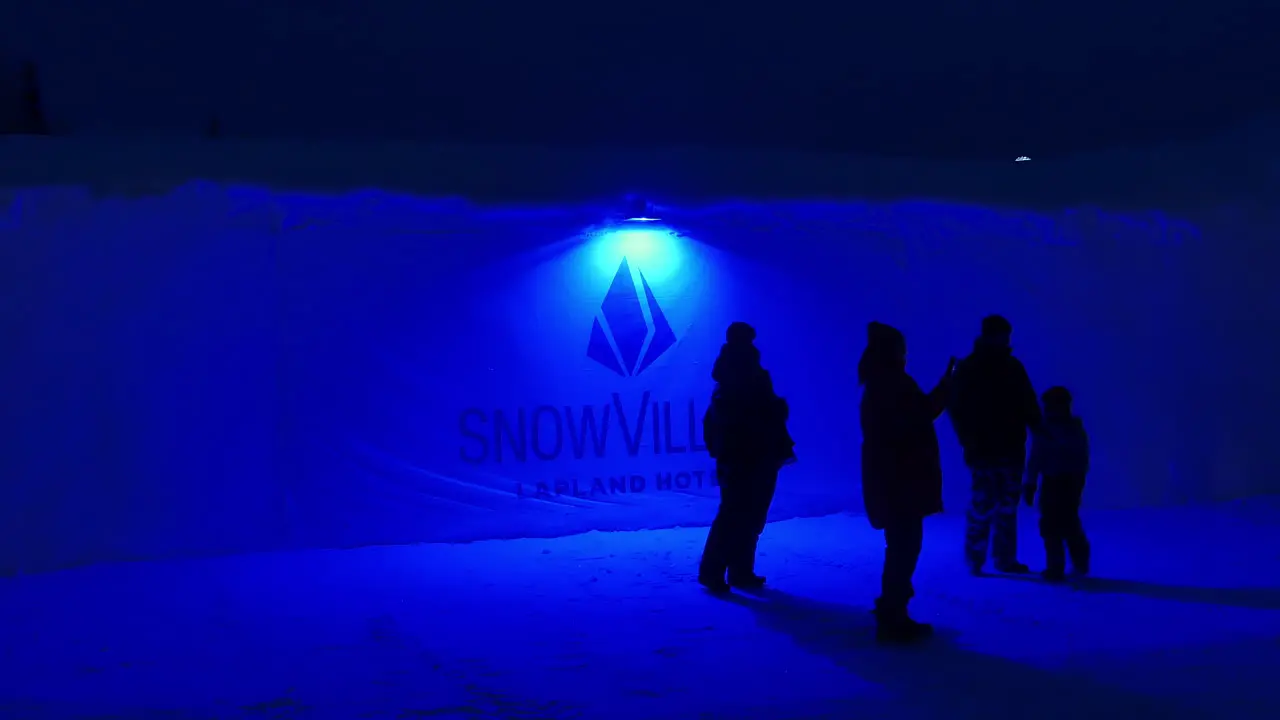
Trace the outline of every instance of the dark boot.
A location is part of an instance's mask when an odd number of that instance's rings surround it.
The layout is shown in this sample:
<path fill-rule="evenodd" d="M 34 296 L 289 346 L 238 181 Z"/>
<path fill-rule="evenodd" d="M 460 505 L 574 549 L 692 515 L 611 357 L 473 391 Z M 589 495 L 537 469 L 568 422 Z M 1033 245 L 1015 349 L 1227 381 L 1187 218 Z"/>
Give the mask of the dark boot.
<path fill-rule="evenodd" d="M 1010 574 L 1026 574 L 1030 572 L 1029 566 L 1016 560 L 1012 560 L 996 563 L 995 567 L 998 572 Z"/>
<path fill-rule="evenodd" d="M 932 635 L 933 629 L 931 625 L 918 622 L 910 617 L 905 606 L 895 606 L 891 607 L 877 600 L 877 606 L 874 611 L 877 626 L 876 631 L 877 641 L 885 643 L 909 643 L 921 640 Z"/>
<path fill-rule="evenodd" d="M 700 574 L 698 578 L 698 582 L 711 593 L 719 595 L 730 593 L 730 585 L 721 577 L 716 577 L 713 575 L 704 575 Z"/>
<path fill-rule="evenodd" d="M 755 561 L 759 539 L 758 535 L 753 534 L 743 540 L 741 547 L 737 549 L 734 561 L 730 564 L 728 572 L 728 582 L 730 586 L 746 590 L 758 590 L 765 585 L 765 577 L 755 574 Z"/>
<path fill-rule="evenodd" d="M 698 573 L 698 582 L 712 592 L 724 593 L 729 591 L 729 585 L 725 582 L 726 569 L 720 558 L 720 549 L 714 543 L 709 540 L 707 547 L 704 551 Z"/>

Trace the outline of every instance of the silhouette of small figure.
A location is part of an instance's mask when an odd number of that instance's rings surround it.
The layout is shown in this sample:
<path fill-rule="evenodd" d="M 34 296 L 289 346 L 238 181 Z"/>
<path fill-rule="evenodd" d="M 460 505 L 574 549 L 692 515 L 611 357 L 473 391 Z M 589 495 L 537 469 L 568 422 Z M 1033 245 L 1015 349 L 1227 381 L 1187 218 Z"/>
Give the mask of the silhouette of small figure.
<path fill-rule="evenodd" d="M 717 384 L 704 419 L 704 441 L 715 463 L 721 499 L 718 511 L 708 534 L 699 569 L 699 582 L 714 592 L 727 592 L 731 586 L 753 590 L 763 587 L 766 578 L 755 574 L 756 549 L 775 493 L 778 473 L 783 465 L 794 460 L 793 442 L 787 428 L 788 409 L 785 401 L 776 395 L 769 373 L 761 367 L 759 350 L 754 346 L 755 330 L 744 322 L 731 323 L 711 376 Z"/>
<path fill-rule="evenodd" d="M 1027 573 L 1030 569 L 1017 559 L 1017 512 L 1026 462 L 1028 429 L 1037 428 L 1041 421 L 1040 404 L 1023 364 L 1013 356 L 1010 341 L 1012 326 L 1004 317 L 994 315 L 983 319 L 981 336 L 976 340 L 973 352 L 960 362 L 956 370 L 948 411 L 972 477 L 972 502 L 968 512 L 965 555 L 971 571 L 980 574 L 987 558 L 989 542 L 997 571 L 1009 573 Z"/>
<path fill-rule="evenodd" d="M 1033 506 L 1039 485 L 1040 532 L 1045 545 L 1047 565 L 1042 574 L 1046 580 L 1057 581 L 1064 579 L 1066 558 L 1069 553 L 1074 571 L 1081 575 L 1088 574 L 1091 550 L 1079 515 L 1079 511 L 1089 465 L 1089 440 L 1082 421 L 1071 412 L 1073 399 L 1067 388 L 1052 387 L 1042 395 L 1045 422 L 1032 434 L 1032 447 L 1024 484 L 1024 498 L 1028 506 Z"/>
<path fill-rule="evenodd" d="M 927 395 L 906 372 L 906 341 L 900 330 L 874 321 L 868 326 L 868 344 L 858 364 L 859 381 L 864 387 L 860 410 L 862 437 L 862 492 L 868 519 L 874 529 L 883 530 L 886 544 L 880 596 L 876 602 L 877 636 L 884 641 L 909 641 L 929 635 L 933 628 L 910 618 L 907 604 L 914 595 L 912 580 L 923 544 L 923 518 L 942 511 L 942 475 L 939 447 L 934 423 L 944 410 L 955 359 L 951 360 L 939 384 Z"/>

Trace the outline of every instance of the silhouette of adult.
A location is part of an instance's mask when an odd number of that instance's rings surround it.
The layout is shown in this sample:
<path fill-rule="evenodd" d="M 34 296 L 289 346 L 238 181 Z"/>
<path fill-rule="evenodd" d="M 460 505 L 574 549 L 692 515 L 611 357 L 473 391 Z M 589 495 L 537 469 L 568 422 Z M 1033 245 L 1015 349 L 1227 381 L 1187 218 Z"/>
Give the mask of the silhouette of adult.
<path fill-rule="evenodd" d="M 908 613 L 908 603 L 914 595 L 912 580 L 923 544 L 923 518 L 942 511 L 942 474 L 939 448 L 934 422 L 945 410 L 949 379 L 956 361 L 952 358 L 939 384 L 926 395 L 906 371 L 906 340 L 900 330 L 874 321 L 868 327 L 868 341 L 858 365 L 858 380 L 864 387 L 860 410 L 862 437 L 862 490 L 867 517 L 873 528 L 884 532 L 885 553 L 880 596 L 876 601 L 877 637 L 887 641 L 909 641 L 931 634 L 931 626 L 913 620 Z"/>
<path fill-rule="evenodd" d="M 717 514 L 709 532 L 699 568 L 699 582 L 714 592 L 727 592 L 731 586 L 754 590 L 764 586 L 765 578 L 755 574 L 756 550 L 776 488 L 778 472 L 783 465 L 794 459 L 793 443 L 786 427 L 788 412 L 786 401 L 776 395 L 769 373 L 761 366 L 759 350 L 754 346 L 755 330 L 747 323 L 735 322 L 726 330 L 726 341 L 716 359 L 712 375 L 717 384 L 704 420 L 704 442 L 715 461 L 721 499 Z"/>
<path fill-rule="evenodd" d="M 949 413 L 972 477 L 972 502 L 968 512 L 965 555 L 973 574 L 981 574 L 991 543 L 991 554 L 998 572 L 1025 573 L 1030 569 L 1017 559 L 1017 513 L 1026 459 L 1027 430 L 1038 428 L 1042 420 L 1038 398 L 1024 367 L 1013 355 L 1010 341 L 1013 325 L 998 314 L 983 319 L 980 337 L 975 342 L 973 352 L 960 363 L 956 370 L 949 407 Z"/>

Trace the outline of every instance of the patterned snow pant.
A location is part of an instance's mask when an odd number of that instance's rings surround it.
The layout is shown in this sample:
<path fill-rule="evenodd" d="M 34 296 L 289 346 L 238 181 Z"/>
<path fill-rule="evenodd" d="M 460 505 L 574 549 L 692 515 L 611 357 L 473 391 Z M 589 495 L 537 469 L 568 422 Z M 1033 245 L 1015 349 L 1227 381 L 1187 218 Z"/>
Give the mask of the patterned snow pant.
<path fill-rule="evenodd" d="M 972 502 L 968 511 L 965 554 L 971 568 L 979 569 L 985 564 L 990 543 L 992 556 L 998 568 L 1017 563 L 1017 511 L 1022 493 L 1022 479 L 1024 466 L 1020 463 L 996 466 L 970 467 L 972 478 Z"/>

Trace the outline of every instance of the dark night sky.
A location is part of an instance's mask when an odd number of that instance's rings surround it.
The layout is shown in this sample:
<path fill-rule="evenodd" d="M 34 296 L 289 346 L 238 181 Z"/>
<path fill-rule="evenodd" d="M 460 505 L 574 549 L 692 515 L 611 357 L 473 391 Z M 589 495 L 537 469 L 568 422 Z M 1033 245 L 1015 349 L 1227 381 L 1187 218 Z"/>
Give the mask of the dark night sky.
<path fill-rule="evenodd" d="M 145 0 L 0 0 L 0 54 L 39 61 L 49 117 L 56 125 L 75 133 L 196 133 L 216 111 L 228 136 L 372 136 L 444 141 L 623 145 L 679 144 L 807 147 L 900 155 L 1039 156 L 1168 138 L 1201 135 L 1280 105 L 1280 3 L 1263 0 L 1081 0 L 1056 6 L 1025 0 L 900 0 L 878 4 L 797 0 L 776 3 L 655 0 L 651 2 L 468 0 L 444 9 L 429 0 L 210 0 L 197 6 Z"/>

